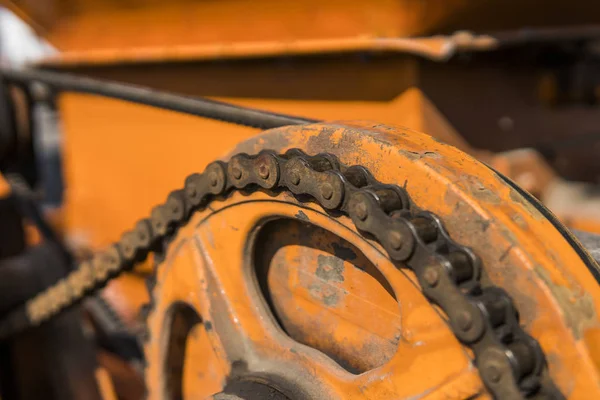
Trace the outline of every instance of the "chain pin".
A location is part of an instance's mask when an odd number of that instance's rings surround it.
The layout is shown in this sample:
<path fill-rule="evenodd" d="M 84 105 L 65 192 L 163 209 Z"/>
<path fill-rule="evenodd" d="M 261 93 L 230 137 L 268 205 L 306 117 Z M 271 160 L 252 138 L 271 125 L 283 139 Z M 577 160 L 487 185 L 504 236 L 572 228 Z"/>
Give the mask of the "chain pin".
<path fill-rule="evenodd" d="M 459 328 L 463 331 L 467 331 L 472 327 L 473 323 L 472 314 L 467 311 L 462 311 L 457 315 L 456 320 L 457 324 Z"/>
<path fill-rule="evenodd" d="M 328 183 L 324 183 L 321 187 L 321 196 L 327 200 L 331 199 L 333 195 L 333 187 Z"/>
<path fill-rule="evenodd" d="M 259 167 L 258 171 L 259 175 L 262 179 L 268 179 L 270 175 L 270 172 L 268 166 L 264 164 L 261 164 Z"/>
<path fill-rule="evenodd" d="M 293 185 L 298 185 L 300 182 L 300 177 L 297 172 L 291 172 L 290 175 L 290 180 Z"/>
<path fill-rule="evenodd" d="M 211 172 L 209 175 L 209 181 L 211 186 L 213 187 L 217 186 L 218 182 L 218 177 L 216 173 L 215 172 Z M 239 179 L 238 177 L 237 179 Z"/>
<path fill-rule="evenodd" d="M 233 167 L 232 170 L 233 177 L 236 179 L 240 179 L 242 176 L 242 170 L 238 167 Z"/>
<path fill-rule="evenodd" d="M 426 268 L 424 272 L 423 277 L 424 281 L 431 287 L 435 287 L 438 284 L 440 277 L 439 271 L 434 267 L 431 266 Z"/>
<path fill-rule="evenodd" d="M 501 379 L 503 374 L 501 368 L 495 363 L 488 363 L 484 368 L 484 373 L 488 380 L 494 383 L 498 383 Z"/>
<path fill-rule="evenodd" d="M 397 231 L 390 231 L 388 235 L 388 240 L 391 246 L 396 250 L 400 249 L 401 248 L 403 243 L 403 239 L 401 233 Z"/>
<path fill-rule="evenodd" d="M 359 219 L 363 221 L 367 218 L 368 214 L 368 212 L 367 205 L 363 202 L 357 203 L 354 210 L 356 215 Z"/>

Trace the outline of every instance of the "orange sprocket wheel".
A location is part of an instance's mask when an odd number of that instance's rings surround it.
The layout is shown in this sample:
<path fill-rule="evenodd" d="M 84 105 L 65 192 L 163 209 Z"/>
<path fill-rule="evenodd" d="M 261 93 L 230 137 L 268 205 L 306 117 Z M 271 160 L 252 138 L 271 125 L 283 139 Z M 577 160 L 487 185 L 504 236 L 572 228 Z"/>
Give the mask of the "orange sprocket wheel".
<path fill-rule="evenodd" d="M 424 297 L 412 272 L 396 268 L 380 245 L 359 233 L 349 218 L 330 214 L 315 203 L 304 202 L 286 192 L 274 197 L 261 191 L 250 194 L 236 193 L 195 214 L 172 238 L 156 271 L 151 310 L 147 318 L 148 338 L 145 347 L 147 360 L 146 381 L 150 399 L 254 399 L 258 398 L 289 399 L 469 399 L 490 397 L 467 348 L 461 345 L 448 325 L 444 314 Z M 291 148 L 302 148 L 307 154 L 334 153 L 345 165 L 364 165 L 379 181 L 403 185 L 416 204 L 439 215 L 453 239 L 471 248 L 484 261 L 485 279 L 505 289 L 514 300 L 524 329 L 539 342 L 546 356 L 550 376 L 563 395 L 570 399 L 599 398 L 600 326 L 596 311 L 600 306 L 600 288 L 594 276 L 598 268 L 562 227 L 486 166 L 457 150 L 422 134 L 403 129 L 364 123 L 335 123 L 274 129 L 239 145 L 233 153 L 254 154 L 265 148 L 281 153 Z"/>

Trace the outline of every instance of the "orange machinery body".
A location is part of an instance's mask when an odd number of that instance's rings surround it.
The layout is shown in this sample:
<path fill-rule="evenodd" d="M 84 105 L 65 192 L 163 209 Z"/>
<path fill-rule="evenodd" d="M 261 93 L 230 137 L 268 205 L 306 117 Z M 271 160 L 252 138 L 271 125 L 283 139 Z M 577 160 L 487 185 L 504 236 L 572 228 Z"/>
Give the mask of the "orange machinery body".
<path fill-rule="evenodd" d="M 40 32 L 63 53 L 43 62 L 45 66 L 99 77 L 143 84 L 192 95 L 207 95 L 254 107 L 329 120 L 367 119 L 422 131 L 490 161 L 490 155 L 470 147 L 419 87 L 418 58 L 445 59 L 457 41 L 447 37 L 409 41 L 395 40 L 399 37 L 443 33 L 464 26 L 478 28 L 495 19 L 495 8 L 466 7 L 463 1 L 416 2 L 406 1 L 301 1 L 289 7 L 278 1 L 231 1 L 211 2 L 128 2 L 128 8 L 113 2 L 46 2 L 46 8 L 37 7 L 37 2 L 11 2 L 13 9 L 28 17 Z M 416 201 L 439 212 L 461 238 L 512 273 L 492 272 L 491 279 L 503 284 L 521 307 L 527 328 L 535 334 L 554 366 L 553 377 L 575 399 L 599 392 L 597 376 L 600 344 L 597 314 L 600 294 L 571 248 L 554 231 L 543 244 L 534 237 L 548 230 L 547 222 L 483 167 L 427 137 L 406 135 L 404 131 L 363 124 L 366 133 L 382 135 L 381 141 L 356 137 L 363 128 L 341 129 L 336 133 L 321 127 L 290 130 L 280 142 L 271 142 L 255 130 L 86 95 L 62 94 L 60 100 L 66 192 L 63 214 L 66 237 L 75 245 L 95 249 L 108 245 L 146 214 L 189 174 L 220 158 L 246 139 L 245 149 L 302 147 L 310 152 L 335 151 L 346 161 L 364 163 L 386 182 L 398 179 L 398 164 L 408 169 L 416 182 L 430 182 L 432 186 L 415 184 Z M 397 349 L 404 346 L 422 370 L 435 371 L 436 391 L 430 398 L 485 396 L 480 382 L 455 338 L 447 330 L 432 334 L 443 322 L 414 290 L 410 276 L 389 279 L 394 267 L 370 246 L 353 244 L 370 259 L 392 284 L 396 299 L 372 278 L 351 289 L 333 280 L 319 290 L 312 286 L 319 258 L 333 249 L 321 249 L 321 253 L 303 254 L 300 248 L 289 249 L 274 265 L 292 264 L 300 258 L 315 261 L 306 277 L 297 270 L 272 269 L 273 292 L 279 290 L 281 308 L 295 306 L 322 326 L 335 320 L 324 339 L 296 336 L 296 340 L 322 350 L 354 371 L 370 371 L 373 382 L 398 367 Z M 180 235 L 180 246 L 168 253 L 156 290 L 160 297 L 148 322 L 159 332 L 170 304 L 183 300 L 203 319 L 209 313 L 206 288 L 187 287 L 211 269 L 193 259 L 197 251 L 190 238 L 212 233 L 214 238 L 202 237 L 203 243 L 228 243 L 237 230 L 212 226 L 201 228 L 187 227 Z M 231 369 L 214 334 L 181 318 L 187 346 L 181 354 L 203 354 L 205 364 L 188 363 L 180 373 L 182 394 L 203 396 L 222 389 L 221 382 Z M 356 397 L 367 384 L 320 359 L 311 365 L 302 350 L 286 353 L 283 362 L 294 362 L 302 369 L 318 368 L 323 385 L 337 395 L 346 391 Z M 217 223 L 233 226 L 248 234 L 253 220 L 276 211 L 292 219 L 291 206 L 264 203 L 249 211 L 242 208 L 216 217 Z M 388 398 L 389 392 L 403 387 L 403 396 L 414 396 L 427 392 L 426 381 L 409 370 L 384 384 L 367 386 L 373 398 Z M 123 313 L 134 319 L 137 305 L 147 300 L 140 281 L 126 275 L 106 294 L 120 299 Z M 267 351 L 278 351 L 289 342 L 260 343 L 263 334 L 273 335 L 242 307 L 243 332 Z M 351 242 L 353 232 L 326 219 L 320 211 L 308 207 L 304 212 L 319 225 Z M 338 314 L 385 316 L 394 323 L 381 327 L 366 320 L 344 323 Z M 172 363 L 160 338 L 151 338 L 146 350 L 156 361 Z M 358 296 L 347 296 L 338 304 L 325 304 L 325 298 L 342 290 Z M 374 292 L 380 305 L 374 314 L 360 294 Z M 149 369 L 149 380 L 168 386 L 161 369 Z M 353 345 L 374 348 L 368 358 L 351 353 Z M 280 227 L 290 237 L 299 236 L 302 228 L 293 224 Z M 472 49 L 494 47 L 493 40 L 469 41 Z M 287 325 L 301 332 L 311 329 L 291 317 Z M 224 290 L 230 291 L 243 280 L 224 280 Z M 347 283 L 360 273 L 345 265 Z M 400 296 L 413 298 L 400 313 L 396 303 L 406 300 Z M 219 259 L 238 273 L 235 260 Z M 411 335 L 418 333 L 426 340 L 417 346 Z M 452 161 L 435 169 L 438 157 Z M 558 258 L 560 265 L 575 265 L 567 272 L 554 264 Z M 400 145 L 411 150 L 401 153 L 390 153 Z M 526 9 L 535 7 L 534 1 L 518 3 Z M 355 150 L 339 140 L 351 137 Z M 366 65 L 363 53 L 377 54 Z M 335 347 L 342 337 L 352 346 Z M 232 252 L 222 249 L 216 257 L 225 257 Z M 298 60 L 297 55 L 324 55 Z M 286 282 L 292 282 L 293 292 L 286 292 Z M 207 372 L 202 365 L 221 366 Z M 472 229 L 458 232 L 464 222 Z M 432 319 L 420 317 L 424 309 Z M 322 303 L 315 309 L 314 296 Z M 435 346 L 446 348 L 443 356 Z"/>
<path fill-rule="evenodd" d="M 244 374 L 275 382 L 276 387 L 294 387 L 293 393 L 311 398 L 356 399 L 369 398 L 490 399 L 468 357 L 450 331 L 442 316 L 420 293 L 413 274 L 381 255 L 382 247 L 362 238 L 347 218 L 333 218 L 318 205 L 300 202 L 287 194 L 276 196 L 258 192 L 251 195 L 237 193 L 198 212 L 178 232 L 157 271 L 148 323 L 149 337 L 145 347 L 149 363 L 146 376 L 150 399 L 201 398 L 222 390 L 229 377 Z M 520 321 L 539 342 L 547 357 L 552 378 L 568 399 L 586 399 L 600 396 L 598 373 L 600 323 L 596 311 L 600 305 L 600 289 L 582 258 L 545 216 L 489 168 L 452 147 L 412 130 L 370 123 L 340 122 L 269 130 L 238 145 L 231 153 L 255 154 L 266 148 L 282 154 L 290 148 L 304 148 L 310 153 L 334 153 L 345 165 L 365 165 L 379 181 L 403 183 L 415 204 L 440 216 L 452 237 L 481 255 L 487 279 L 507 290 L 520 311 Z"/>
<path fill-rule="evenodd" d="M 474 51 L 493 49 L 496 41 L 489 37 L 439 36 L 457 29 L 506 29 L 520 26 L 524 18 L 529 26 L 551 21 L 585 23 L 595 7 L 586 1 L 566 13 L 557 1 L 547 4 L 543 13 L 510 13 L 510 18 L 500 18 L 494 3 L 483 7 L 464 1 L 411 2 L 402 0 L 352 1 L 329 1 L 303 0 L 292 5 L 270 0 L 255 2 L 233 0 L 214 2 L 172 1 L 101 2 L 56 0 L 47 2 L 25 1 L 5 2 L 61 52 L 41 63 L 45 67 L 146 85 L 183 94 L 212 96 L 245 105 L 327 120 L 356 118 L 406 126 L 429 134 L 489 161 L 489 154 L 471 148 L 420 88 L 419 59 L 445 60 L 462 47 Z M 238 142 L 258 133 L 249 129 L 100 98 L 66 94 L 59 98 L 64 137 L 63 150 L 66 188 L 65 229 L 75 244 L 95 248 L 106 244 L 134 220 L 147 212 L 182 177 L 220 156 Z M 506 9 L 535 7 L 536 1 L 514 2 Z M 407 37 L 434 35 L 417 39 Z"/>

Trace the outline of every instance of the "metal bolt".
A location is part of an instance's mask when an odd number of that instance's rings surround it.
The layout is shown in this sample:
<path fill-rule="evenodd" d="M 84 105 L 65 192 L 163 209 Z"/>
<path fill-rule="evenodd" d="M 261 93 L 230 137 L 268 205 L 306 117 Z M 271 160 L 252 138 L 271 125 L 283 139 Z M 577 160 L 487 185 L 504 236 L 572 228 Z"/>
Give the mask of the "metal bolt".
<path fill-rule="evenodd" d="M 298 185 L 300 181 L 300 177 L 297 172 L 291 172 L 290 175 L 290 180 L 293 185 Z"/>
<path fill-rule="evenodd" d="M 434 287 L 438 284 L 440 276 L 439 271 L 434 267 L 427 267 L 423 275 L 424 280 L 430 287 Z"/>
<path fill-rule="evenodd" d="M 216 173 L 215 172 L 211 172 L 210 174 L 209 172 L 209 181 L 211 186 L 217 186 L 218 182 L 218 177 Z M 235 169 L 233 170 L 234 174 L 236 174 Z M 241 171 L 237 170 L 240 172 L 240 178 L 241 176 Z M 239 179 L 239 177 L 236 177 L 236 179 Z"/>
<path fill-rule="evenodd" d="M 240 168 L 238 167 L 233 167 L 232 170 L 233 177 L 236 179 L 240 179 L 242 175 L 242 172 Z"/>
<path fill-rule="evenodd" d="M 402 246 L 403 242 L 403 238 L 401 233 L 397 231 L 390 231 L 388 235 L 388 240 L 391 246 L 396 250 L 400 249 Z"/>
<path fill-rule="evenodd" d="M 490 363 L 484 367 L 484 373 L 488 380 L 494 383 L 498 383 L 501 379 L 503 374 L 501 368 L 495 363 Z"/>
<path fill-rule="evenodd" d="M 198 193 L 196 188 L 193 186 L 192 186 L 187 189 L 187 193 L 190 198 L 194 198 L 196 197 Z M 212 185 L 212 182 L 211 183 Z"/>
<path fill-rule="evenodd" d="M 324 183 L 321 187 L 321 193 L 322 197 L 328 200 L 332 198 L 333 194 L 333 187 L 328 183 Z"/>
<path fill-rule="evenodd" d="M 268 166 L 265 164 L 261 164 L 259 167 L 258 172 L 260 177 L 264 179 L 268 179 L 270 172 Z"/>
<path fill-rule="evenodd" d="M 354 209 L 356 215 L 359 219 L 364 221 L 367 217 L 368 216 L 368 212 L 367 205 L 363 202 L 357 203 Z"/>
<path fill-rule="evenodd" d="M 465 310 L 466 311 L 462 311 L 457 315 L 456 320 L 458 327 L 463 331 L 467 331 L 472 327 L 473 323 L 473 319 L 471 313 Z"/>

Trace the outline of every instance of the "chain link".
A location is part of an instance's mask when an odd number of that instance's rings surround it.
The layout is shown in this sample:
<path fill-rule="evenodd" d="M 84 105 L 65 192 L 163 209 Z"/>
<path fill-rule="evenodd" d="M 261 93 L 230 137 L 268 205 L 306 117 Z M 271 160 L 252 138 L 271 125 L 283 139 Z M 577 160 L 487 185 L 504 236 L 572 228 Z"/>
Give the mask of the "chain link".
<path fill-rule="evenodd" d="M 307 155 L 296 148 L 280 155 L 268 150 L 255 155 L 237 154 L 227 163 L 218 161 L 210 164 L 202 174 L 193 174 L 186 179 L 184 188 L 172 192 L 165 203 L 153 208 L 150 219 L 139 220 L 134 229 L 122 235 L 121 240 L 79 267 L 65 278 L 27 302 L 24 308 L 16 310 L 0 323 L 0 337 L 6 337 L 47 320 L 102 287 L 115 276 L 130 269 L 160 247 L 162 241 L 187 222 L 193 212 L 205 208 L 210 201 L 238 190 L 249 192 L 262 190 L 274 195 L 284 191 L 292 192 L 300 201 L 315 201 L 332 214 L 349 216 L 360 232 L 381 244 L 398 268 L 407 268 L 414 272 L 427 299 L 443 310 L 457 339 L 472 350 L 476 366 L 486 387 L 495 399 L 560 399 L 564 398 L 550 379 L 545 358 L 538 343 L 521 328 L 517 311 L 509 295 L 499 287 L 481 285 L 482 267 L 480 259 L 468 248 L 452 240 L 435 214 L 420 209 L 412 203 L 406 190 L 398 186 L 380 183 L 362 166 L 344 166 L 331 154 Z"/>

